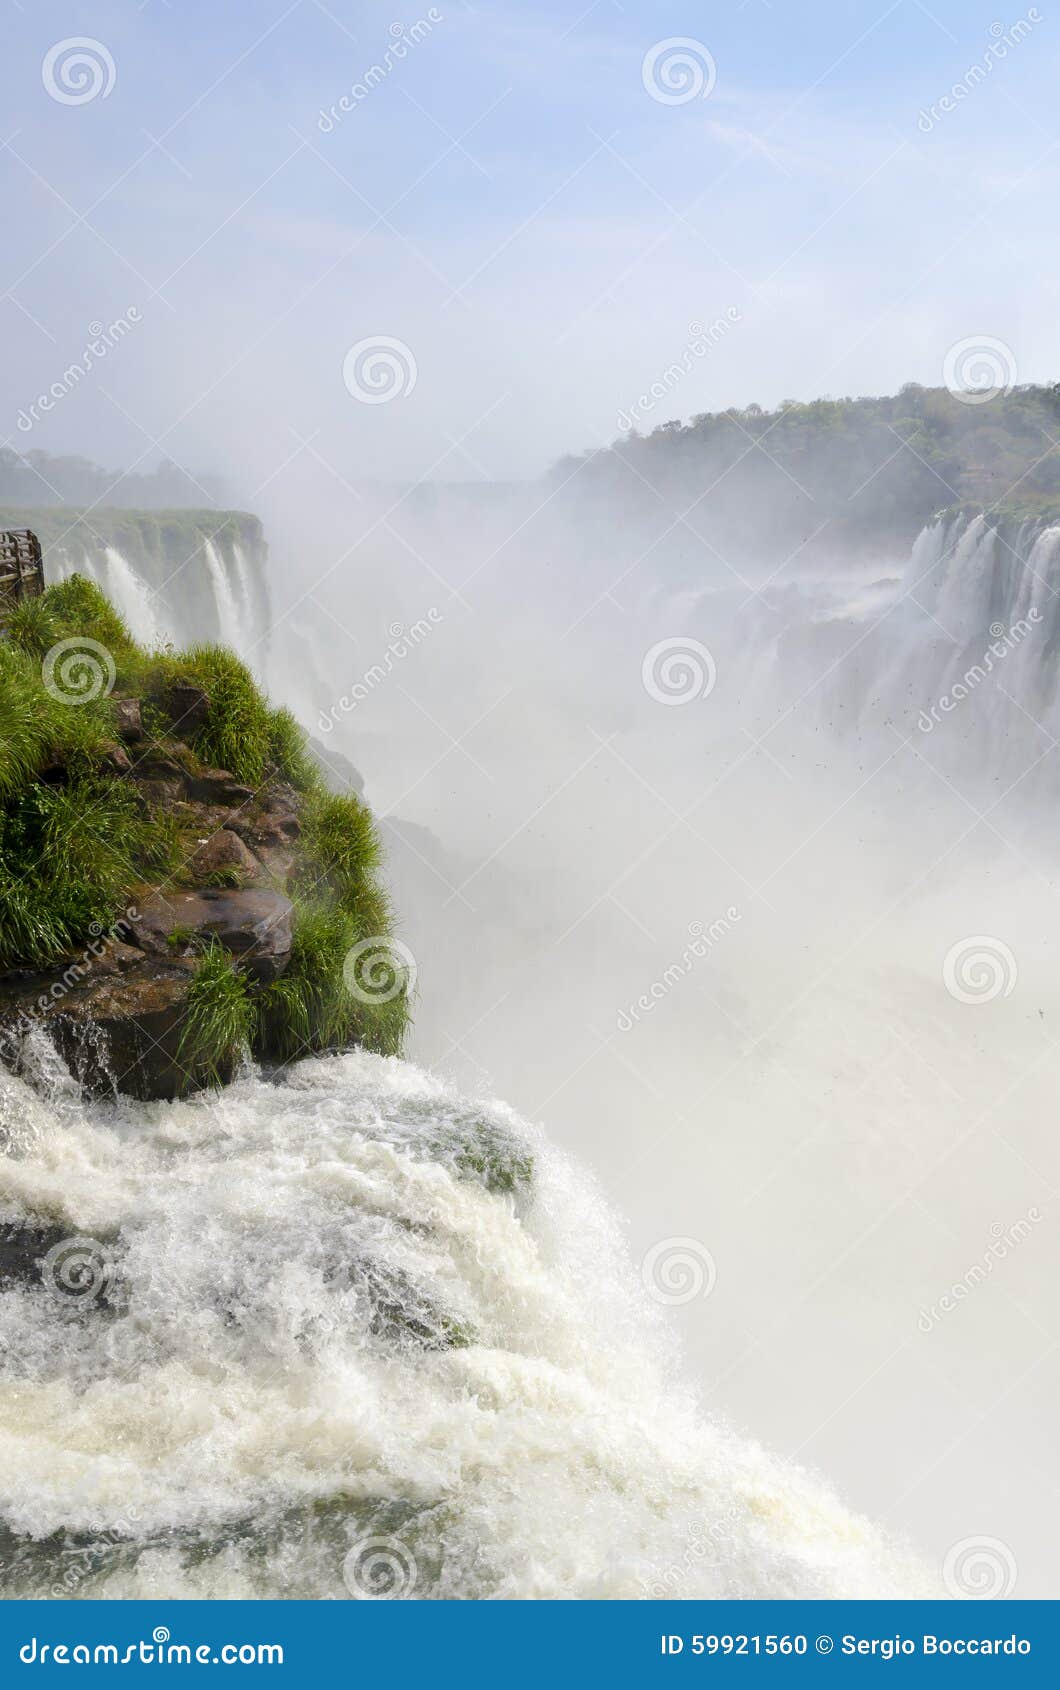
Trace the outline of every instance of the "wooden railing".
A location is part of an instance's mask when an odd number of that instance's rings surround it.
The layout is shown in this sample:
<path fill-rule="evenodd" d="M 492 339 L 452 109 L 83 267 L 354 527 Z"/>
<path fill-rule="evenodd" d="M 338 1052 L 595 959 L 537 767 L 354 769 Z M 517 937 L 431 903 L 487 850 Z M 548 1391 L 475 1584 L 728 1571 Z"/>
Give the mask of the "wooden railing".
<path fill-rule="evenodd" d="M 24 598 L 39 595 L 44 589 L 44 578 L 40 543 L 34 533 L 27 529 L 0 530 L 0 618 Z"/>

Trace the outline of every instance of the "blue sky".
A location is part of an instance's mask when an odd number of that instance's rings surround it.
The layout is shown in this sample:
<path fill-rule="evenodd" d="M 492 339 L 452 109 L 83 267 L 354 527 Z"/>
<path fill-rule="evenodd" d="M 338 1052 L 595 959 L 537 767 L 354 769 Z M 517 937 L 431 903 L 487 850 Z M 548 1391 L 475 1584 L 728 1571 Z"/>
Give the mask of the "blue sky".
<path fill-rule="evenodd" d="M 2 0 L 7 41 L 3 138 L 5 402 L 0 435 L 16 446 L 84 452 L 114 466 L 169 454 L 190 466 L 225 470 L 249 496 L 309 439 L 349 476 L 524 476 L 619 433 L 619 420 L 676 360 L 691 367 L 646 424 L 734 403 L 893 389 L 909 379 L 938 384 L 949 347 L 978 337 L 1002 343 L 1018 381 L 1060 377 L 1060 316 L 1056 310 L 1057 28 L 1047 9 L 935 1 L 812 6 L 752 0 L 722 8 L 631 0 L 525 7 L 459 3 L 351 6 L 338 0 L 91 0 L 86 5 Z M 351 344 L 382 339 L 408 349 L 416 383 L 390 404 L 365 404 L 343 384 L 343 360 Z M 28 432 L 15 422 L 83 351 L 93 328 L 133 309 L 141 321 Z M 53 97 L 41 74 L 49 49 L 78 36 L 99 44 L 100 92 L 74 104 Z M 673 38 L 687 40 L 704 85 L 689 99 L 661 101 L 646 87 L 645 57 Z M 319 120 L 376 64 L 385 71 L 330 128 Z M 728 318 L 706 355 L 686 356 L 693 330 Z"/>

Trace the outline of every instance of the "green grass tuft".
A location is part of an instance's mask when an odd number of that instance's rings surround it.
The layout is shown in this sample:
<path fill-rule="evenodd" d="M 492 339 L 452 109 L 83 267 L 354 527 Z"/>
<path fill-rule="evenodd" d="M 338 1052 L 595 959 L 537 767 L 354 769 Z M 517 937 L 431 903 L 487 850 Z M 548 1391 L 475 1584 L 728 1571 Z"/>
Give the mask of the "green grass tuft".
<path fill-rule="evenodd" d="M 265 773 L 269 749 L 269 710 L 249 670 L 232 652 L 217 646 L 198 646 L 165 664 L 167 681 L 185 680 L 201 687 L 210 700 L 206 723 L 191 739 L 196 751 L 206 764 L 229 770 L 236 778 L 250 786 L 260 786 Z"/>
<path fill-rule="evenodd" d="M 256 1012 L 246 976 L 234 966 L 228 953 L 214 942 L 205 950 L 189 989 L 187 1015 L 178 1053 L 178 1060 L 186 1064 L 196 1079 L 215 1085 L 226 1083 L 243 1053 L 248 1050 L 256 1025 Z"/>
<path fill-rule="evenodd" d="M 319 770 L 307 750 L 307 735 L 291 712 L 284 707 L 268 712 L 268 761 L 278 776 L 300 791 L 307 792 L 315 789 L 321 785 Z"/>
<path fill-rule="evenodd" d="M 43 965 L 58 959 L 90 934 L 110 928 L 129 891 L 150 866 L 157 866 L 170 847 L 167 824 L 145 816 L 133 790 L 117 779 L 75 778 L 62 785 L 33 784 L 15 801 L 0 807 L 0 965 Z"/>

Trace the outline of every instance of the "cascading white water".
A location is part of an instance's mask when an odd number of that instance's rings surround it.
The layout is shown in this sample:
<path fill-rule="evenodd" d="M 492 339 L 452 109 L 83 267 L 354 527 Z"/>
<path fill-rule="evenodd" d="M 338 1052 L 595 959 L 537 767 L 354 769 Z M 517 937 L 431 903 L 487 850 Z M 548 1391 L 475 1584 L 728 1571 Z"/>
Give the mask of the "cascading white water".
<path fill-rule="evenodd" d="M 237 615 L 243 643 L 248 646 L 257 641 L 262 632 L 257 605 L 257 597 L 249 563 L 242 546 L 236 540 L 232 545 L 232 557 L 239 590 L 239 600 Z"/>
<path fill-rule="evenodd" d="M 1030 520 L 1017 523 L 975 514 L 937 520 L 920 532 L 903 573 L 855 593 L 826 579 L 808 589 L 809 610 L 789 617 L 780 636 L 767 627 L 762 640 L 752 638 L 766 726 L 777 697 L 786 715 L 792 694 L 807 701 L 805 714 L 882 755 L 904 741 L 940 776 L 967 789 L 1003 791 L 1017 781 L 1029 799 L 1060 782 L 1060 766 L 1049 752 L 1060 733 L 1060 701 L 1054 657 L 1060 637 L 1060 527 Z"/>
<path fill-rule="evenodd" d="M 87 521 L 82 529 L 76 522 L 46 551 L 46 580 L 62 580 L 77 572 L 94 581 L 115 605 L 138 641 L 151 647 L 170 640 L 178 646 L 200 640 L 224 642 L 260 666 L 268 618 L 268 590 L 264 575 L 266 553 L 254 527 L 241 539 L 234 537 L 243 518 L 233 517 L 218 539 L 216 515 L 206 512 L 199 521 L 164 525 L 131 556 L 119 540 L 106 542 Z"/>
<path fill-rule="evenodd" d="M 153 596 L 145 583 L 122 554 L 112 545 L 105 548 L 106 567 L 105 578 L 100 584 L 127 624 L 135 639 L 146 646 L 154 647 L 163 643 L 165 637 L 155 612 Z"/>
<path fill-rule="evenodd" d="M 0 1102 L 13 1142 L 0 1163 L 0 1219 L 46 1227 L 62 1241 L 0 1295 L 0 1515 L 9 1593 L 113 1596 L 363 1596 L 381 1573 L 415 1596 L 875 1596 L 926 1591 L 922 1572 L 809 1478 L 704 1420 L 677 1378 L 603 1201 L 589 1180 L 501 1104 L 473 1105 L 411 1065 L 360 1053 L 302 1063 L 275 1085 L 249 1073 L 226 1092 L 172 1105 L 86 1105 L 67 1082 L 53 1088 L 48 1111 L 21 1080 L 4 1079 Z"/>
<path fill-rule="evenodd" d="M 210 538 L 203 541 L 202 551 L 213 592 L 220 638 L 223 642 L 232 646 L 237 650 L 247 642 L 248 630 L 245 620 L 241 616 L 229 574 L 214 542 Z"/>

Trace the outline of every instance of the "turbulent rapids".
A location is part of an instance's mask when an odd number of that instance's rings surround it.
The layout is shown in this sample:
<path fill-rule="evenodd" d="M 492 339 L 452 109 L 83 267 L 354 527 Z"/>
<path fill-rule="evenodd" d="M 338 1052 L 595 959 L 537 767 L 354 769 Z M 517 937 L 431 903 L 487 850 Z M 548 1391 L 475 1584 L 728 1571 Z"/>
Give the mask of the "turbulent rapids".
<path fill-rule="evenodd" d="M 611 1216 L 591 1183 L 504 1105 L 469 1103 L 411 1064 L 358 1054 L 301 1063 L 276 1084 L 251 1071 L 225 1092 L 174 1105 L 86 1104 L 41 1048 L 34 1082 L 0 1078 L 7 1155 L 0 1159 L 0 1221 L 35 1226 L 43 1253 L 0 1293 L 2 1540 L 8 1594 L 93 1596 L 480 1597 L 806 1596 L 918 1593 L 921 1575 L 814 1480 L 703 1420 L 678 1378 Z"/>

